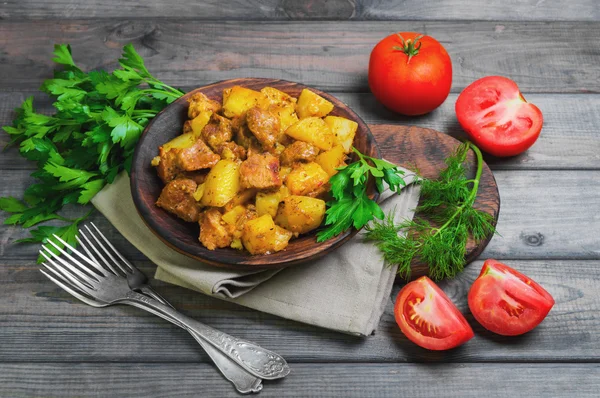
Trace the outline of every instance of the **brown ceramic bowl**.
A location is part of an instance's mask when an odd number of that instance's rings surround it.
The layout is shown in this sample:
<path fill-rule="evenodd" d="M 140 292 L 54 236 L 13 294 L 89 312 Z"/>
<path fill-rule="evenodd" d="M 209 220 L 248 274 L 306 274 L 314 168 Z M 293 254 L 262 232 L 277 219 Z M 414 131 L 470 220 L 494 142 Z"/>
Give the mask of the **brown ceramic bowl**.
<path fill-rule="evenodd" d="M 355 228 L 324 242 L 316 243 L 316 230 L 291 240 L 287 248 L 282 251 L 266 255 L 251 255 L 247 252 L 228 248 L 224 249 L 208 250 L 198 241 L 199 227 L 198 223 L 188 223 L 156 206 L 155 203 L 164 185 L 158 177 L 154 168 L 150 165 L 152 158 L 158 155 L 158 147 L 181 133 L 183 124 L 187 120 L 188 98 L 196 92 L 202 92 L 210 98 L 221 101 L 223 89 L 238 85 L 257 90 L 269 85 L 297 98 L 305 85 L 282 80 L 244 78 L 223 81 L 193 90 L 171 104 L 162 111 L 148 124 L 136 148 L 131 169 L 131 187 L 133 200 L 140 215 L 150 230 L 170 247 L 183 254 L 202 262 L 217 266 L 242 269 L 255 268 L 277 268 L 304 262 L 318 258 L 340 246 L 357 233 Z M 310 88 L 313 91 L 333 103 L 335 107 L 331 114 L 348 118 L 358 123 L 358 128 L 353 145 L 362 152 L 373 157 L 380 157 L 380 152 L 368 127 L 348 106 L 329 94 Z M 375 189 L 371 189 L 370 194 L 376 195 Z"/>

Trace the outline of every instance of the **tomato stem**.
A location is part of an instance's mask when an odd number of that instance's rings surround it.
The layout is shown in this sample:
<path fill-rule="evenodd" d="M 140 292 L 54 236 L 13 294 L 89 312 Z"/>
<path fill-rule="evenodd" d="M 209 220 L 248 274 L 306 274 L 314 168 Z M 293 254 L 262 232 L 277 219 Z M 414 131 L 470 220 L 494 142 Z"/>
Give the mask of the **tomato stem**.
<path fill-rule="evenodd" d="M 407 65 L 413 56 L 418 55 L 422 44 L 419 40 L 425 36 L 419 35 L 413 39 L 415 40 L 409 39 L 405 40 L 398 32 L 397 35 L 401 41 L 402 47 L 398 46 L 394 46 L 393 49 L 404 52 L 408 56 Z"/>

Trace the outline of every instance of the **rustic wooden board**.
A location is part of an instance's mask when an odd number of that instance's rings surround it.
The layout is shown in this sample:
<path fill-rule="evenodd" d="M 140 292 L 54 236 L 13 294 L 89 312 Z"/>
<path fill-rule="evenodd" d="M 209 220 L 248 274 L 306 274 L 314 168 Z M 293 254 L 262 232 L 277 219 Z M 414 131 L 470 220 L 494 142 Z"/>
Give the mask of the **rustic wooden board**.
<path fill-rule="evenodd" d="M 194 2 L 183 0 L 162 1 L 108 0 L 96 3 L 92 6 L 86 0 L 12 0 L 5 3 L 0 11 L 0 17 L 7 19 L 59 19 L 90 18 L 102 19 L 115 18 L 134 18 L 142 16 L 146 18 L 160 18 L 171 17 L 201 20 L 371 20 L 503 20 L 529 21 L 533 20 L 552 21 L 570 20 L 593 21 L 600 21 L 600 13 L 595 0 L 577 0 L 570 2 L 567 8 L 562 0 L 508 0 L 483 3 L 477 0 L 442 0 L 434 1 L 406 0 L 401 2 L 388 0 L 326 0 L 308 1 L 286 0 L 232 0 L 224 7 L 222 0 L 209 0 Z"/>
<path fill-rule="evenodd" d="M 420 176 L 429 179 L 437 179 L 440 172 L 446 168 L 444 159 L 451 155 L 461 143 L 455 138 L 434 130 L 415 127 L 382 124 L 369 126 L 381 150 L 383 158 L 407 168 L 419 171 Z M 487 164 L 484 164 L 476 200 L 473 207 L 491 215 L 496 226 L 500 209 L 500 198 L 497 185 L 493 175 Z M 494 234 L 489 234 L 486 238 L 478 242 L 469 239 L 466 249 L 465 260 L 467 264 L 474 260 L 485 248 Z M 412 270 L 411 277 L 413 278 L 427 274 L 428 265 L 415 259 L 411 265 Z M 468 157 L 469 167 L 468 178 L 474 178 L 476 166 L 474 168 L 475 158 L 474 154 L 471 150 Z"/>
<path fill-rule="evenodd" d="M 486 161 L 492 170 L 522 169 L 555 169 L 600 169 L 600 139 L 598 139 L 598 126 L 600 126 L 600 95 L 594 94 L 526 94 L 527 100 L 537 105 L 544 113 L 544 126 L 540 137 L 533 147 L 522 155 L 502 159 L 486 156 Z M 458 94 L 451 94 L 442 106 L 430 114 L 418 117 L 405 117 L 387 110 L 379 104 L 370 93 L 338 93 L 331 93 L 348 105 L 369 124 L 391 124 L 414 125 L 447 133 L 455 137 L 463 138 L 464 134 L 456 119 L 454 107 Z M 35 94 L 35 105 L 39 112 L 52 113 L 51 102 L 48 98 L 33 91 L 17 92 L 0 91 L 0 126 L 10 124 L 13 116 L 12 110 L 21 104 L 24 99 Z M 0 154 L 0 170 L 16 169 L 33 169 L 34 164 L 19 156 L 16 149 L 10 149 Z M 0 147 L 5 146 L 9 139 L 8 134 L 0 133 Z"/>
<path fill-rule="evenodd" d="M 291 363 L 292 373 L 284 379 L 272 382 L 266 380 L 260 397 L 347 397 L 378 398 L 403 396 L 420 397 L 446 397 L 453 396 L 465 398 L 494 397 L 596 397 L 600 386 L 600 364 L 513 364 L 506 366 L 491 364 L 418 366 L 406 364 L 345 364 L 337 363 L 295 364 Z M 121 396 L 145 398 L 150 396 L 165 397 L 217 397 L 240 396 L 210 365 L 182 364 L 85 364 L 44 363 L 40 364 L 0 364 L 0 395 L 8 397 L 34 396 L 55 397 L 78 397 Z"/>
<path fill-rule="evenodd" d="M 538 260 L 534 261 L 506 260 L 508 265 L 528 275 L 547 289 L 556 300 L 555 306 L 541 325 L 529 334 L 518 337 L 503 337 L 487 332 L 472 319 L 466 303 L 468 289 L 479 273 L 483 262 L 476 260 L 456 279 L 439 284 L 465 315 L 475 330 L 475 338 L 457 350 L 435 352 L 421 349 L 406 339 L 395 323 L 390 300 L 375 335 L 365 338 L 359 338 L 279 318 L 158 281 L 151 281 L 157 290 L 185 314 L 233 335 L 254 341 L 281 354 L 293 362 L 495 362 L 600 361 L 600 319 L 597 314 L 600 303 L 597 291 L 597 282 L 600 278 L 600 260 Z M 99 309 L 84 305 L 46 279 L 31 260 L 13 261 L 0 257 L 0 362 L 173 362 L 208 362 L 207 356 L 187 333 L 152 315 L 133 308 L 121 306 Z M 136 265 L 150 276 L 155 268 L 152 263 L 136 261 Z M 393 299 L 401 286 L 397 285 L 390 295 Z M 122 241 L 115 241 L 120 250 L 127 244 Z"/>
<path fill-rule="evenodd" d="M 555 92 L 573 93 L 600 92 L 600 70 L 597 66 L 600 53 L 600 24 L 589 22 L 477 22 L 459 21 L 451 22 L 435 21 L 429 22 L 407 21 L 400 24 L 394 21 L 368 22 L 294 22 L 285 24 L 256 22 L 197 22 L 193 20 L 112 20 L 37 21 L 25 22 L 3 21 L 0 27 L 0 86 L 5 90 L 37 89 L 42 79 L 51 76 L 53 43 L 71 43 L 76 59 L 85 70 L 114 67 L 124 44 L 133 43 L 145 59 L 149 70 L 171 85 L 193 87 L 231 78 L 262 77 L 295 81 L 327 91 L 369 92 L 366 77 L 370 52 L 378 41 L 399 29 L 425 33 L 438 39 L 447 49 L 453 61 L 453 92 L 458 92 L 477 78 L 495 74 L 507 76 L 515 80 L 525 94 Z"/>

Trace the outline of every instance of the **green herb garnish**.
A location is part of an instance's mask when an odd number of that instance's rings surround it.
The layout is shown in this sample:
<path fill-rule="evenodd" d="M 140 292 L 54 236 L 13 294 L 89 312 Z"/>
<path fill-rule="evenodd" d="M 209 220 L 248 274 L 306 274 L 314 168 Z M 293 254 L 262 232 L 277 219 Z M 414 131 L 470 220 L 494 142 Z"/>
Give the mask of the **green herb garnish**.
<path fill-rule="evenodd" d="M 45 242 L 54 232 L 73 246 L 77 243 L 74 238 L 78 223 L 85 219 L 89 213 L 80 218 L 68 219 L 57 213 L 67 204 L 87 204 L 107 183 L 111 183 L 122 170 L 129 170 L 135 146 L 145 126 L 157 113 L 184 93 L 163 83 L 151 75 L 133 46 L 129 44 L 124 47 L 119 69 L 110 74 L 103 70 L 84 72 L 74 63 L 69 45 L 55 45 L 53 61 L 64 66 L 61 70 L 55 71 L 53 79 L 46 80 L 40 89 L 54 98 L 55 115 L 49 116 L 34 112 L 32 97 L 26 99 L 16 113 L 13 125 L 2 127 L 12 138 L 9 144 L 19 144 L 19 151 L 22 156 L 37 163 L 37 170 L 30 175 L 39 180 L 25 189 L 23 201 L 10 197 L 0 198 L 0 209 L 13 214 L 5 220 L 5 224 L 18 225 L 27 228 L 45 221 L 60 220 L 69 223 L 63 227 L 41 226 L 30 231 L 31 238 L 22 239 L 23 242 Z"/>
<path fill-rule="evenodd" d="M 324 241 L 340 234 L 353 226 L 360 229 L 375 218 L 383 219 L 385 215 L 379 205 L 366 194 L 370 175 L 374 180 L 376 188 L 380 193 L 384 191 L 383 181 L 387 183 L 390 190 L 399 193 L 406 184 L 402 177 L 404 173 L 395 165 L 383 160 L 374 158 L 364 155 L 354 148 L 353 150 L 358 156 L 359 160 L 339 169 L 339 172 L 330 178 L 331 192 L 334 200 L 327 204 L 326 219 L 324 225 L 328 227 L 318 232 L 317 237 L 318 242 Z"/>
<path fill-rule="evenodd" d="M 473 208 L 482 174 L 483 162 L 481 151 L 473 144 L 467 141 L 458 147 L 454 154 L 446 159 L 447 168 L 443 170 L 437 180 L 422 179 L 420 203 L 416 210 L 417 214 L 413 220 L 395 224 L 391 214 L 380 222 L 375 222 L 367 227 L 366 238 L 375 242 L 383 254 L 385 261 L 390 264 L 398 264 L 398 273 L 405 278 L 410 276 L 412 262 L 416 257 L 428 265 L 430 277 L 435 280 L 453 277 L 464 269 L 467 240 L 471 235 L 476 241 L 480 241 L 495 231 L 493 217 L 489 214 Z M 477 168 L 475 179 L 469 180 L 465 175 L 465 162 L 470 148 L 476 154 Z M 397 235 L 400 230 L 405 230 L 405 236 Z"/>

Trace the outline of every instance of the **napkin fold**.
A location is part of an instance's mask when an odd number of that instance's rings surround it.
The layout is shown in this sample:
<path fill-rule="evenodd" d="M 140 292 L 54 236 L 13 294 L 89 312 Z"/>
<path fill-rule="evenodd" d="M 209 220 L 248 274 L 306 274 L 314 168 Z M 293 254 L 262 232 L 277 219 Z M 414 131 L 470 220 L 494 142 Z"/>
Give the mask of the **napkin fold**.
<path fill-rule="evenodd" d="M 106 186 L 92 199 L 92 203 L 115 227 L 132 244 L 158 266 L 154 278 L 285 318 L 354 335 L 369 335 L 376 329 L 389 297 L 397 268 L 386 266 L 377 248 L 371 243 L 365 241 L 363 231 L 336 250 L 320 259 L 308 263 L 277 270 L 241 271 L 219 268 L 196 261 L 177 252 L 167 246 L 148 229 L 136 211 L 130 191 L 129 177 L 124 172 L 111 184 Z M 381 195 L 380 204 L 385 214 L 394 212 L 396 221 L 413 218 L 419 195 L 419 186 L 412 184 L 412 172 L 405 170 L 407 185 L 399 196 L 388 190 Z"/>

